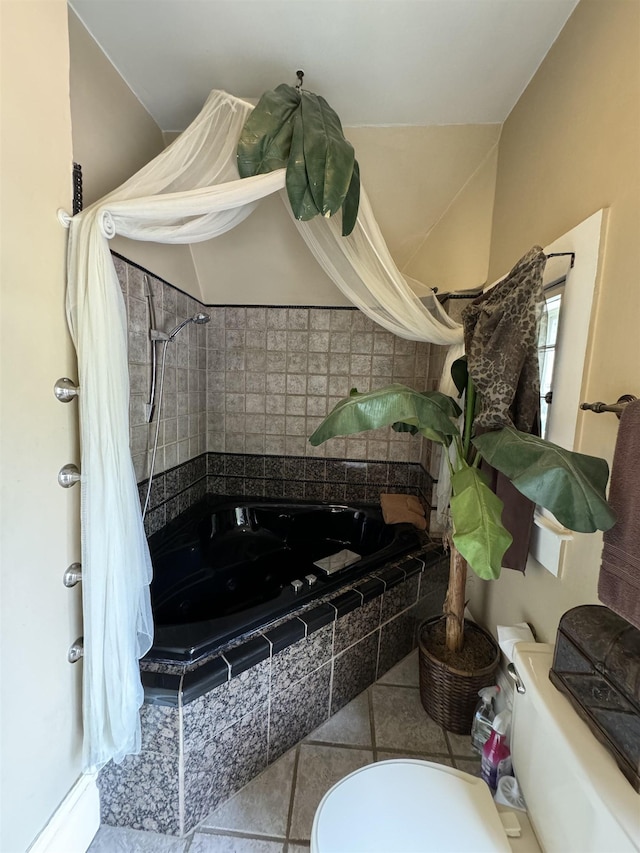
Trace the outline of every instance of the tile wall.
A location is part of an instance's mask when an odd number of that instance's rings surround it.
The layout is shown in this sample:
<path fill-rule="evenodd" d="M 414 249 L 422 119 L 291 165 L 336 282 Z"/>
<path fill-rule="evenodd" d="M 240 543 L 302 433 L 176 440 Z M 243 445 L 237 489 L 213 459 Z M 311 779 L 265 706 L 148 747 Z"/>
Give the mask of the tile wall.
<path fill-rule="evenodd" d="M 145 421 L 145 404 L 149 398 L 151 371 L 148 301 L 144 276 L 150 283 L 158 329 L 167 332 L 195 312 L 206 311 L 212 317 L 209 325 L 187 325 L 167 347 L 167 361 L 155 472 L 163 472 L 204 452 L 414 462 L 423 461 L 422 440 L 386 429 L 350 437 L 334 439 L 314 449 L 307 440 L 326 413 L 355 386 L 362 392 L 395 381 L 422 390 L 436 388 L 440 366 L 439 348 L 398 338 L 381 328 L 356 309 L 222 306 L 208 307 L 119 256 L 113 256 L 129 316 L 129 354 L 131 385 L 131 448 L 138 481 L 148 477 L 156 421 L 150 426 Z M 158 360 L 163 346 L 156 344 Z"/>
<path fill-rule="evenodd" d="M 212 321 L 208 330 L 208 412 L 207 427 L 208 449 L 213 451 L 396 461 L 420 461 L 421 441 L 407 434 L 398 434 L 388 428 L 351 437 L 333 439 L 314 449 L 306 440 L 337 402 L 355 388 L 365 391 L 396 381 L 424 391 L 430 383 L 430 346 L 399 338 L 377 326 L 357 309 L 264 307 L 223 307 L 211 309 Z"/>
<path fill-rule="evenodd" d="M 206 411 L 207 343 L 206 326 L 190 324 L 181 330 L 173 341 L 167 345 L 162 406 L 159 421 L 156 414 L 150 425 L 145 418 L 145 405 L 150 397 L 151 371 L 151 346 L 149 336 L 149 305 L 145 277 L 152 292 L 157 330 L 168 332 L 185 319 L 204 309 L 201 303 L 118 256 L 114 256 L 114 263 L 125 301 L 129 324 L 130 420 L 130 443 L 138 482 L 149 476 L 151 452 L 156 429 L 159 425 L 158 446 L 154 472 L 164 471 L 206 452 Z M 163 345 L 155 343 L 157 358 L 161 361 Z"/>
<path fill-rule="evenodd" d="M 377 503 L 381 493 L 404 493 L 416 495 L 429 507 L 432 493 L 432 479 L 419 463 L 365 461 L 262 455 L 220 453 L 210 452 L 197 457 L 154 476 L 145 523 L 147 535 L 153 534 L 208 494 L 258 498 L 262 497 L 314 501 Z M 145 478 L 139 485 L 141 507 L 145 504 L 148 482 Z"/>

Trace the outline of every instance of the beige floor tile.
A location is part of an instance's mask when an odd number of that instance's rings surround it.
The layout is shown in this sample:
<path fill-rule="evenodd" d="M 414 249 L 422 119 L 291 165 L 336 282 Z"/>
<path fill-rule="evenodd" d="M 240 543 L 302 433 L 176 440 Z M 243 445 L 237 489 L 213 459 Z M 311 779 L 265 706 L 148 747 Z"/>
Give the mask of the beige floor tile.
<path fill-rule="evenodd" d="M 86 853 L 96 853 L 183 853 L 187 845 L 187 841 L 173 837 L 152 832 L 101 825 Z"/>
<path fill-rule="evenodd" d="M 294 845 L 289 845 L 287 849 L 287 853 L 309 853 L 310 849 L 309 844 L 292 844 Z"/>
<path fill-rule="evenodd" d="M 365 691 L 310 734 L 306 740 L 338 744 L 343 744 L 367 747 L 371 747 L 372 743 L 368 691 Z"/>
<path fill-rule="evenodd" d="M 295 755 L 295 749 L 292 749 L 250 782 L 229 800 L 214 811 L 201 823 L 201 827 L 223 830 L 232 830 L 252 834 L 285 837 L 289 810 Z"/>
<path fill-rule="evenodd" d="M 190 853 L 284 853 L 284 842 L 277 842 L 270 840 L 240 837 L 236 836 L 196 833 L 189 849 Z"/>
<path fill-rule="evenodd" d="M 418 689 L 377 685 L 373 688 L 373 709 L 376 745 L 379 750 L 399 751 L 406 750 L 427 754 L 448 753 L 443 729 L 439 726 L 427 715 L 422 706 Z"/>
<path fill-rule="evenodd" d="M 379 679 L 377 683 L 419 687 L 419 674 L 418 651 L 414 650 Z"/>
<path fill-rule="evenodd" d="M 347 749 L 323 745 L 301 744 L 291 824 L 289 837 L 295 841 L 305 840 L 309 839 L 315 811 L 325 793 L 337 782 L 355 770 L 372 762 L 373 756 L 371 750 L 357 749 Z"/>
<path fill-rule="evenodd" d="M 452 755 L 472 759 L 480 757 L 473 749 L 471 745 L 471 739 L 470 735 L 458 735 L 447 731 L 446 736 L 450 745 Z"/>
<path fill-rule="evenodd" d="M 480 776 L 480 759 L 474 760 L 454 758 L 454 762 L 456 768 L 474 776 Z"/>

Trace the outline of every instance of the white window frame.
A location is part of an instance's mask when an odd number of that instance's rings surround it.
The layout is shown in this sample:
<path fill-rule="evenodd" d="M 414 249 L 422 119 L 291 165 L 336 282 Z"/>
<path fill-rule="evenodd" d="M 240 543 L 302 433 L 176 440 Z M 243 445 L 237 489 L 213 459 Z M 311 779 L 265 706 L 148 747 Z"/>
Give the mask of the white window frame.
<path fill-rule="evenodd" d="M 578 428 L 588 342 L 592 321 L 592 309 L 596 298 L 600 255 L 606 219 L 604 210 L 600 210 L 544 249 L 547 254 L 574 252 L 574 267 L 569 269 L 566 257 L 549 258 L 545 272 L 545 287 L 566 274 L 553 378 L 553 402 L 549 409 L 547 439 L 570 450 L 574 449 Z M 543 567 L 556 576 L 560 576 L 564 559 L 565 543 L 573 538 L 573 533 L 562 526 L 549 511 L 541 509 L 536 511 L 529 560 Z"/>

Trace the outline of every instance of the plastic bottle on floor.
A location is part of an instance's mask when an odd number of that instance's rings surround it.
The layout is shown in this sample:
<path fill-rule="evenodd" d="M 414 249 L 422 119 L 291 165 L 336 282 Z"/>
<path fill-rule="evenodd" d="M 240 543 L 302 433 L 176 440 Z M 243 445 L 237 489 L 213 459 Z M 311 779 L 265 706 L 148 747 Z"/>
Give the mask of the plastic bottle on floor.
<path fill-rule="evenodd" d="M 488 785 L 494 794 L 499 780 L 502 776 L 510 775 L 512 769 L 510 752 L 507 741 L 507 734 L 511 717 L 511 712 L 506 710 L 496 715 L 493 722 L 491 734 L 483 748 L 481 767 L 481 776 Z"/>
<path fill-rule="evenodd" d="M 474 750 L 481 755 L 484 745 L 490 736 L 495 713 L 494 700 L 500 690 L 499 686 L 494 686 L 482 688 L 478 693 L 480 700 L 476 707 L 473 720 L 471 734 L 471 743 Z"/>

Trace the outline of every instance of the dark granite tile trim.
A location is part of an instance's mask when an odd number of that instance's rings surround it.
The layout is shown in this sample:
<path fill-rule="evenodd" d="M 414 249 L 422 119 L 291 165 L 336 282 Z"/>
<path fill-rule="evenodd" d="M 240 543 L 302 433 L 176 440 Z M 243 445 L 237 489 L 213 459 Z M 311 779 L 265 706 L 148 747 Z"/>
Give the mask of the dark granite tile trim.
<path fill-rule="evenodd" d="M 246 457 L 242 454 L 224 454 L 224 474 L 228 477 L 244 477 L 245 473 L 245 463 Z"/>
<path fill-rule="evenodd" d="M 178 514 L 173 509 L 173 504 L 177 501 L 179 512 L 187 508 L 182 506 L 185 498 L 189 498 L 189 503 L 194 502 L 190 499 L 203 496 L 207 488 L 207 476 L 209 464 L 208 454 L 204 453 L 153 477 L 149 506 L 150 511 L 162 508 L 166 513 L 166 524 Z M 138 489 L 141 508 L 144 507 L 148 485 L 148 478 L 138 483 Z M 200 484 L 202 488 L 196 489 Z"/>
<path fill-rule="evenodd" d="M 424 570 L 425 564 L 423 560 L 416 558 L 410 558 L 404 561 L 400 565 L 401 569 L 405 572 L 405 577 L 408 578 L 420 573 Z"/>
<path fill-rule="evenodd" d="M 209 452 L 206 454 L 207 458 L 207 474 L 210 476 L 218 476 L 224 474 L 224 453 Z"/>
<path fill-rule="evenodd" d="M 267 631 L 263 635 L 271 644 L 271 654 L 274 655 L 306 636 L 306 624 L 297 618 L 295 618 L 283 624 Z"/>
<path fill-rule="evenodd" d="M 306 625 L 308 636 L 328 624 L 335 621 L 337 613 L 335 607 L 330 604 L 325 603 L 300 614 L 297 618 Z"/>
<path fill-rule="evenodd" d="M 354 589 L 361 594 L 363 598 L 362 602 L 363 604 L 382 594 L 385 590 L 385 583 L 379 578 L 375 577 L 369 579 L 362 583 L 356 585 Z"/>
<path fill-rule="evenodd" d="M 187 704 L 204 694 L 227 682 L 230 677 L 229 666 L 222 656 L 211 659 L 195 670 L 185 672 L 183 679 L 183 704 Z"/>
<path fill-rule="evenodd" d="M 429 566 L 445 558 L 448 559 L 448 551 L 445 550 L 441 540 L 436 540 L 430 539 L 424 543 L 420 557 L 424 561 L 425 566 Z"/>
<path fill-rule="evenodd" d="M 334 606 L 338 617 L 345 615 L 360 607 L 363 603 L 363 595 L 358 592 L 354 589 L 352 589 L 334 598 L 330 599 L 330 604 Z"/>
<path fill-rule="evenodd" d="M 207 456 L 206 472 L 211 479 L 210 484 L 217 493 L 238 495 L 300 498 L 304 497 L 314 500 L 378 501 L 380 491 L 396 492 L 401 491 L 422 496 L 426 504 L 430 503 L 432 479 L 420 463 L 397 462 L 393 463 L 330 458 L 324 459 L 297 457 L 209 452 Z M 292 493 L 292 484 L 298 485 Z"/>
<path fill-rule="evenodd" d="M 397 567 L 390 567 L 377 573 L 377 577 L 384 581 L 387 591 L 405 580 L 405 573 L 401 568 L 396 566 Z"/>
<path fill-rule="evenodd" d="M 141 671 L 141 680 L 144 690 L 144 700 L 146 704 L 170 707 L 178 707 L 182 685 L 182 674 Z"/>
<path fill-rule="evenodd" d="M 270 643 L 264 636 L 259 636 L 248 641 L 225 652 L 222 656 L 230 666 L 230 677 L 232 678 L 249 669 L 264 660 L 270 657 L 271 651 Z"/>

